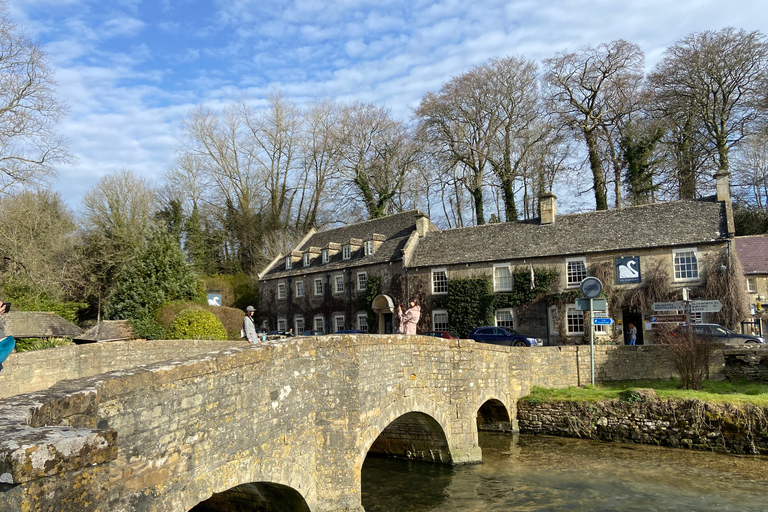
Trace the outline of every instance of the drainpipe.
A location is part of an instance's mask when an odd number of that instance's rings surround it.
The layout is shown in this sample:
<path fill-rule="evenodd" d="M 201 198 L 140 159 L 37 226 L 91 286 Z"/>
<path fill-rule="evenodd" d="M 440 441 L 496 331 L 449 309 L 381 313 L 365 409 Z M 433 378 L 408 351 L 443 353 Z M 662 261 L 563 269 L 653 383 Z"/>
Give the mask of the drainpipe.
<path fill-rule="evenodd" d="M 287 280 L 288 284 L 287 298 L 288 300 L 287 306 L 286 331 L 287 331 L 291 328 L 293 324 L 292 311 L 293 289 L 292 284 L 292 277 L 289 276 Z"/>
<path fill-rule="evenodd" d="M 325 311 L 329 311 L 331 289 L 330 288 L 330 279 L 331 275 L 326 273 L 326 284 L 324 294 Z M 330 316 L 326 317 L 328 318 L 324 318 L 325 326 L 325 333 L 328 334 L 330 333 Z"/>
<path fill-rule="evenodd" d="M 406 306 L 407 307 L 408 307 L 410 299 L 411 299 L 410 295 L 409 286 L 409 268 L 404 266 L 404 270 L 405 276 L 406 286 L 404 302 Z"/>
<path fill-rule="evenodd" d="M 345 320 L 345 324 L 344 328 L 351 328 L 352 303 L 353 292 L 352 285 L 352 269 L 347 269 L 348 279 L 348 291 L 347 314 Z"/>

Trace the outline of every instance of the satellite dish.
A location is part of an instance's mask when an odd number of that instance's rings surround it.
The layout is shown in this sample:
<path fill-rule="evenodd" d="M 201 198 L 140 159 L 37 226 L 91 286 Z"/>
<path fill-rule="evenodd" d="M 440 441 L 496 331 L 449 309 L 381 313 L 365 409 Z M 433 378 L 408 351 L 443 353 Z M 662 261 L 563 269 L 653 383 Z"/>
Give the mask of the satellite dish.
<path fill-rule="evenodd" d="M 597 298 L 602 293 L 603 287 L 602 283 L 598 278 L 594 277 L 587 277 L 581 281 L 580 286 L 580 290 L 585 297 L 590 299 Z"/>

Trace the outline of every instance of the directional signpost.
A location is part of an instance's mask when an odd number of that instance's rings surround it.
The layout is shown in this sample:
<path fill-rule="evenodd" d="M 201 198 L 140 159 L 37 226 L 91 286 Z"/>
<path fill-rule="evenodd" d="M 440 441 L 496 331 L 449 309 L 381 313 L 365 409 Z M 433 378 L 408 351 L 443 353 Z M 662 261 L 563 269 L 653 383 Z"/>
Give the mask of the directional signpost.
<path fill-rule="evenodd" d="M 577 309 L 583 309 L 583 306 L 588 306 L 588 310 L 593 313 L 595 309 L 600 309 L 605 310 L 606 306 L 604 305 L 600 308 L 596 308 L 595 302 L 602 299 L 596 299 L 603 291 L 602 281 L 595 277 L 587 277 L 580 282 L 580 291 L 587 298 L 583 300 L 588 300 L 589 304 L 581 303 L 581 308 L 578 304 L 577 298 Z M 593 322 L 590 326 L 590 349 L 591 371 L 591 384 L 595 385 L 594 354 L 594 326 L 598 320 L 602 321 L 607 320 L 609 325 L 612 320 L 601 318 L 593 318 Z M 601 300 L 605 304 L 605 299 Z"/>
<path fill-rule="evenodd" d="M 685 314 L 679 315 L 653 315 L 649 318 L 651 323 L 675 323 L 686 322 L 687 318 Z"/>
<path fill-rule="evenodd" d="M 614 321 L 610 318 L 604 318 L 594 317 L 593 320 L 593 324 L 596 325 L 611 325 Z"/>
<path fill-rule="evenodd" d="M 677 301 L 675 302 L 657 302 L 653 303 L 652 308 L 655 311 L 676 311 L 685 309 L 685 301 Z"/>
<path fill-rule="evenodd" d="M 694 313 L 715 312 L 719 312 L 722 308 L 722 303 L 718 300 L 695 300 L 691 302 L 691 312 Z"/>

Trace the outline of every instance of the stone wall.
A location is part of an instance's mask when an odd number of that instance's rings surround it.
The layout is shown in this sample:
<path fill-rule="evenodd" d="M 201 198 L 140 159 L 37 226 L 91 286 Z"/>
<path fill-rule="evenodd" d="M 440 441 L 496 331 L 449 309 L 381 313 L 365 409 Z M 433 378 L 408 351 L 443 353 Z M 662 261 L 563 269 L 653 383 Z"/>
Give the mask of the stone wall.
<path fill-rule="evenodd" d="M 768 382 L 768 349 L 763 348 L 761 349 L 729 349 L 725 351 L 725 374 L 727 378 L 743 378 L 757 381 Z"/>
<path fill-rule="evenodd" d="M 550 435 L 608 441 L 628 442 L 747 454 L 768 454 L 768 408 L 745 404 L 738 405 L 705 403 L 697 400 L 666 400 L 652 399 L 647 401 L 631 403 L 614 400 L 598 402 L 554 402 L 540 403 L 522 399 L 518 404 L 518 419 L 521 433 Z"/>
<path fill-rule="evenodd" d="M 94 343 L 78 345 L 71 345 L 49 349 L 17 353 L 12 353 L 3 364 L 3 369 L 0 373 L 0 398 L 47 389 L 58 381 L 88 377 L 111 371 L 130 368 L 184 356 L 191 356 L 235 346 L 242 346 L 243 342 L 200 340 L 163 340 L 161 341 L 133 341 Z"/>

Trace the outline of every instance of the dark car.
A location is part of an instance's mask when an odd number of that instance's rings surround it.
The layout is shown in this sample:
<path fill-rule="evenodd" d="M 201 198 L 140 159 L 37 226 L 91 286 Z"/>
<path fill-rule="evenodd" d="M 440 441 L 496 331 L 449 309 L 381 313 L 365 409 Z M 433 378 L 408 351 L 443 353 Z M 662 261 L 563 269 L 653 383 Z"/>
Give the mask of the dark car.
<path fill-rule="evenodd" d="M 700 323 L 691 325 L 692 332 L 697 336 L 709 341 L 731 345 L 756 344 L 765 344 L 764 338 L 754 335 L 739 334 L 717 324 Z M 688 328 L 684 326 L 680 326 L 673 331 L 673 335 L 680 335 L 685 333 Z"/>
<path fill-rule="evenodd" d="M 305 330 L 299 335 L 302 336 L 320 336 L 324 335 L 323 331 L 315 330 Z"/>
<path fill-rule="evenodd" d="M 368 334 L 368 332 L 363 330 L 360 330 L 348 329 L 346 330 L 342 330 L 336 331 L 335 335 L 336 334 Z"/>
<path fill-rule="evenodd" d="M 530 347 L 535 346 L 543 346 L 543 340 L 518 333 L 513 330 L 506 328 L 491 326 L 477 328 L 471 331 L 467 338 L 477 342 L 484 343 L 507 346 L 517 346 L 519 347 L 526 346 Z"/>
<path fill-rule="evenodd" d="M 442 338 L 449 339 L 460 339 L 457 335 L 449 331 L 428 331 L 421 334 L 427 336 Z"/>
<path fill-rule="evenodd" d="M 274 331 L 267 332 L 268 337 L 269 336 L 278 336 L 293 337 L 294 333 L 291 331 L 278 330 L 274 330 Z"/>

